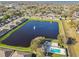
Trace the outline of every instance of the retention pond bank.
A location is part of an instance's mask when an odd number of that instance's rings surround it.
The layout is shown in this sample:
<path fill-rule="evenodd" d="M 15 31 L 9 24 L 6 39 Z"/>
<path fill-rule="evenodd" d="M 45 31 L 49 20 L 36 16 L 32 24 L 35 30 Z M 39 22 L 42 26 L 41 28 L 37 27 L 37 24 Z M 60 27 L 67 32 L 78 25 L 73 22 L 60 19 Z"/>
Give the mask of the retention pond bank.
<path fill-rule="evenodd" d="M 13 33 L 8 37 L 4 40 L 2 40 L 2 43 L 5 44 L 12 46 L 16 46 L 25 47 L 29 47 L 32 40 L 33 39 L 36 37 L 40 36 L 44 36 L 48 38 L 58 39 L 57 38 L 57 37 L 59 33 L 59 27 L 57 22 L 51 22 L 37 21 L 33 21 L 35 20 L 31 21 L 27 23 L 23 26 Z"/>

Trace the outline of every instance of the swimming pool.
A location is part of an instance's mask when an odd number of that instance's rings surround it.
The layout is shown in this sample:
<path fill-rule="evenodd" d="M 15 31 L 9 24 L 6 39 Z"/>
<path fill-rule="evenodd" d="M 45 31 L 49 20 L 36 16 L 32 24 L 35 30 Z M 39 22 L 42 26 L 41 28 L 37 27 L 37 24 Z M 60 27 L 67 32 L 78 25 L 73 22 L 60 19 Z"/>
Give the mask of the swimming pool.
<path fill-rule="evenodd" d="M 60 50 L 58 49 L 51 49 L 51 52 L 54 53 L 60 53 Z"/>
<path fill-rule="evenodd" d="M 3 44 L 5 44 L 13 46 L 18 46 L 25 47 L 29 47 L 32 40 L 33 39 L 36 37 L 41 36 L 45 36 L 47 38 L 52 38 L 56 39 L 59 32 L 59 30 L 58 23 L 56 22 L 51 22 L 53 23 L 48 22 L 44 22 L 43 20 L 43 22 L 39 21 L 31 21 L 27 23 L 19 29 L 9 36 L 9 37 L 2 41 Z"/>
<path fill-rule="evenodd" d="M 66 49 L 65 48 L 55 47 L 49 46 L 47 52 L 57 54 L 62 55 L 66 55 Z"/>

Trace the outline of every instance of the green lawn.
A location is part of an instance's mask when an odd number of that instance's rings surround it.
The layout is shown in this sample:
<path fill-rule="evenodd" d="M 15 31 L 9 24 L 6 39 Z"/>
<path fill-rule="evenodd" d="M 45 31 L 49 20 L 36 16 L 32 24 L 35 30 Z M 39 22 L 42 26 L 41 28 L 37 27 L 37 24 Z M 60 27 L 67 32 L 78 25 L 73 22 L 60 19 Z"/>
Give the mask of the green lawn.
<path fill-rule="evenodd" d="M 8 33 L 2 37 L 1 36 L 0 41 L 4 40 L 5 39 L 9 36 L 14 32 L 20 28 L 28 22 L 32 20 L 37 20 L 42 21 L 46 22 L 44 21 L 49 22 L 58 22 L 59 26 L 59 33 L 63 32 L 62 31 L 61 29 L 62 25 L 60 20 L 54 20 L 50 19 L 44 20 L 37 18 L 30 18 L 29 20 L 20 25 L 16 28 Z M 24 47 L 11 46 L 4 44 L 0 43 L 0 47 L 3 48 L 7 48 L 20 51 L 25 51 L 32 52 L 31 48 L 29 47 L 24 48 Z"/>

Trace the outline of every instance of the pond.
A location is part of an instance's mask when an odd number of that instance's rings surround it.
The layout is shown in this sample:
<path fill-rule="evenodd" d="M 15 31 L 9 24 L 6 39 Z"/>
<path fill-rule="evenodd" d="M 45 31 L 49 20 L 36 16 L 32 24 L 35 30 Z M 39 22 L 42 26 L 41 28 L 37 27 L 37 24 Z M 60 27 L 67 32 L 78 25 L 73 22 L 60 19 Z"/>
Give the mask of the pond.
<path fill-rule="evenodd" d="M 2 41 L 3 44 L 6 44 L 12 46 L 16 46 L 25 47 L 29 47 L 32 40 L 33 39 L 36 37 L 41 36 L 45 36 L 46 38 L 50 38 L 57 39 L 57 36 L 59 32 L 59 27 L 57 22 L 51 22 L 53 23 L 48 22 L 44 22 L 43 20 L 43 22 L 39 21 L 31 21 L 27 23 L 16 31 L 9 36 L 9 37 Z"/>

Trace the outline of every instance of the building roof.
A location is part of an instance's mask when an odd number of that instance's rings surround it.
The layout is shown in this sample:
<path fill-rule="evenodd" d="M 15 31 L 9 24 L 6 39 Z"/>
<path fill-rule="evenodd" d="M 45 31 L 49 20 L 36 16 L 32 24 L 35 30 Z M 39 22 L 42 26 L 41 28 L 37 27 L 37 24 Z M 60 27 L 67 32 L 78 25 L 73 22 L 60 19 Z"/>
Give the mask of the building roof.
<path fill-rule="evenodd" d="M 53 46 L 58 47 L 58 43 L 54 42 L 50 45 Z"/>

